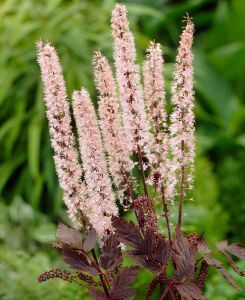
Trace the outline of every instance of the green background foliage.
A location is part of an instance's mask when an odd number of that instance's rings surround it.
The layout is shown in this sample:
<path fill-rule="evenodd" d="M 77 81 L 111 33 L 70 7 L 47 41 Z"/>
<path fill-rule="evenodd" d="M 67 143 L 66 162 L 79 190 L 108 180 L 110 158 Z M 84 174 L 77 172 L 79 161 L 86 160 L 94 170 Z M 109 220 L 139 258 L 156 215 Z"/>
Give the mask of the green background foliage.
<path fill-rule="evenodd" d="M 44 107 L 41 81 L 35 55 L 35 42 L 40 39 L 50 42 L 57 48 L 62 64 L 69 94 L 83 85 L 89 90 L 96 104 L 96 95 L 93 82 L 91 61 L 94 50 L 99 49 L 112 60 L 112 40 L 110 32 L 110 16 L 115 0 L 5 0 L 0 2 L 0 186 L 0 299 L 87 299 L 82 289 L 56 280 L 42 285 L 36 283 L 37 274 L 53 267 L 62 266 L 57 254 L 48 244 L 54 238 L 55 224 L 59 218 L 66 220 L 62 198 L 55 173 Z M 194 49 L 195 55 L 195 76 L 198 156 L 196 166 L 196 187 L 194 195 L 195 201 L 186 205 L 185 230 L 190 231 L 205 232 L 209 242 L 226 238 L 235 241 L 245 242 L 244 224 L 245 202 L 245 133 L 245 87 L 244 83 L 245 69 L 245 1 L 241 0 L 185 0 L 181 1 L 159 0 L 129 0 L 120 2 L 127 3 L 132 30 L 135 34 L 139 62 L 142 62 L 149 40 L 155 40 L 162 43 L 166 62 L 166 81 L 168 100 L 170 91 L 171 77 L 179 35 L 182 25 L 181 20 L 186 11 L 190 12 L 196 26 Z M 209 299 L 242 299 L 245 295 L 239 294 L 226 284 L 220 276 L 212 273 L 207 288 L 206 294 Z M 138 278 L 137 287 L 143 291 L 150 274 L 142 273 Z M 142 300 L 143 294 L 139 294 L 137 298 Z M 239 282 L 241 287 L 245 283 Z"/>

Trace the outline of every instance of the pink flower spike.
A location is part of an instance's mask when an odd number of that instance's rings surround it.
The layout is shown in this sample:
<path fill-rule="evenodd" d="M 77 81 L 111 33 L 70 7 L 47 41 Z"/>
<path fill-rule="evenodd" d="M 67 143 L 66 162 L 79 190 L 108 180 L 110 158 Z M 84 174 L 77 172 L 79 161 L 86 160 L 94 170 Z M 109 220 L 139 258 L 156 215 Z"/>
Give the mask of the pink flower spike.
<path fill-rule="evenodd" d="M 116 72 L 117 82 L 119 86 L 120 100 L 123 112 L 123 119 L 128 145 L 131 152 L 137 151 L 138 146 L 145 152 L 146 156 L 150 155 L 149 150 L 151 136 L 149 130 L 149 125 L 146 116 L 140 80 L 139 67 L 135 62 L 136 58 L 136 53 L 134 39 L 132 34 L 129 29 L 129 24 L 127 18 L 126 6 L 117 3 L 114 10 L 113 9 L 111 22 L 114 41 L 114 57 L 116 68 Z"/>
<path fill-rule="evenodd" d="M 130 186 L 131 178 L 127 175 L 131 173 L 134 166 L 130 158 L 130 154 L 128 149 L 121 117 L 119 105 L 117 99 L 116 86 L 111 69 L 106 58 L 99 52 L 96 52 L 93 60 L 95 80 L 96 85 L 99 95 L 100 128 L 102 132 L 105 148 L 108 154 L 109 166 L 110 172 L 113 178 L 113 180 L 117 188 L 118 194 L 121 204 L 131 202 L 131 195 Z"/>
<path fill-rule="evenodd" d="M 166 121 L 167 118 L 165 110 L 165 96 L 163 72 L 164 66 L 161 47 L 160 44 L 151 42 L 149 47 L 147 50 L 147 54 L 146 59 L 144 65 L 144 89 L 146 108 L 147 116 L 150 122 L 151 129 L 153 133 L 153 142 L 151 152 L 151 161 L 148 163 L 152 171 L 151 179 L 151 183 L 157 186 L 162 182 L 165 186 L 166 181 L 167 171 L 166 167 L 168 146 L 168 141 L 166 131 L 167 128 Z"/>
<path fill-rule="evenodd" d="M 170 119 L 171 119 L 170 132 L 170 143 L 171 155 L 170 172 L 171 174 L 168 192 L 168 196 L 173 198 L 179 190 L 182 190 L 184 198 L 185 191 L 188 191 L 192 185 L 193 181 L 193 171 L 195 152 L 195 144 L 194 111 L 193 71 L 192 60 L 193 62 L 192 45 L 193 41 L 194 25 L 188 17 L 186 26 L 181 35 L 176 61 L 173 84 L 172 85 L 172 102 L 174 107 Z"/>
<path fill-rule="evenodd" d="M 83 164 L 85 175 L 85 179 L 90 197 L 89 201 L 87 202 L 86 213 L 91 223 L 101 237 L 105 234 L 106 230 L 111 228 L 111 215 L 117 215 L 118 211 L 114 200 L 114 196 L 111 187 L 111 182 L 108 175 L 103 151 L 100 131 L 98 126 L 95 112 L 91 101 L 89 95 L 85 89 L 73 92 L 73 106 L 77 129 L 78 131 L 81 157 Z"/>
<path fill-rule="evenodd" d="M 41 71 L 44 87 L 46 110 L 48 120 L 52 146 L 54 151 L 54 158 L 56 170 L 61 188 L 63 191 L 65 205 L 68 207 L 68 214 L 71 220 L 78 226 L 81 218 L 81 209 L 83 212 L 83 205 L 86 194 L 85 187 L 81 179 L 82 173 L 82 169 L 78 161 L 78 157 L 76 149 L 74 136 L 72 132 L 71 121 L 64 79 L 62 73 L 62 71 L 56 51 L 50 44 L 46 44 L 41 41 L 37 43 L 37 56 Z"/>

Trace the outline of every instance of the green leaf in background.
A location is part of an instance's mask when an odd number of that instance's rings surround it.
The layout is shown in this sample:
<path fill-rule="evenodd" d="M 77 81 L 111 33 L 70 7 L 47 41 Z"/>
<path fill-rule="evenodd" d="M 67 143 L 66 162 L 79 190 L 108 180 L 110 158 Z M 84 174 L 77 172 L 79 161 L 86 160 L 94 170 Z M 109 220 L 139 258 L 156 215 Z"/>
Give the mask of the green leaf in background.
<path fill-rule="evenodd" d="M 28 129 L 28 161 L 30 172 L 33 178 L 37 177 L 39 174 L 40 153 L 41 141 L 42 126 L 42 122 L 36 118 L 30 123 L 30 127 Z"/>
<path fill-rule="evenodd" d="M 244 278 L 238 275 L 230 268 L 228 269 L 229 273 L 231 273 L 233 278 L 242 289 L 244 291 L 240 292 L 233 288 L 225 282 L 220 280 L 221 275 L 216 273 L 215 274 L 212 279 L 212 281 L 209 280 L 207 285 L 206 294 L 207 298 L 210 299 L 221 300 L 225 299 L 232 300 L 240 300 L 244 299 L 245 295 L 245 289 Z M 245 265 L 244 261 L 240 261 L 238 264 L 239 268 L 243 269 L 244 270 L 245 269 Z"/>
<path fill-rule="evenodd" d="M 67 283 L 61 280 L 55 279 L 41 284 L 37 282 L 37 278 L 43 271 L 52 269 L 54 264 L 46 254 L 39 251 L 34 254 L 31 258 L 29 254 L 22 251 L 14 250 L 0 246 L 0 268 L 1 272 L 0 277 L 0 298 L 4 300 L 17 300 L 30 299 L 40 300 L 44 299 L 49 300 L 55 300 L 68 299 L 79 300 L 81 299 L 86 300 L 90 299 L 85 289 L 80 288 L 73 283 Z M 57 262 L 55 266 L 64 267 L 64 266 L 61 262 Z"/>
<path fill-rule="evenodd" d="M 0 2 L 0 193 L 0 299 L 6 300 L 59 299 L 90 299 L 83 294 L 84 290 L 57 280 L 40 285 L 36 283 L 36 276 L 47 269 L 61 266 L 56 253 L 46 246 L 52 238 L 56 225 L 50 221 L 60 218 L 68 223 L 57 178 L 55 172 L 44 106 L 40 72 L 36 62 L 35 42 L 40 39 L 51 42 L 57 49 L 61 61 L 69 97 L 74 89 L 78 89 L 82 86 L 88 88 L 96 106 L 96 101 L 91 64 L 93 52 L 99 49 L 112 60 L 112 40 L 110 32 L 110 14 L 116 0 L 70 0 L 6 0 Z M 139 63 L 143 61 L 145 49 L 149 46 L 149 40 L 155 40 L 163 45 L 167 96 L 169 103 L 173 67 L 183 15 L 188 11 L 193 18 L 196 28 L 195 43 L 195 67 L 198 158 L 196 180 L 195 201 L 185 206 L 187 215 L 184 227 L 186 231 L 194 230 L 200 233 L 204 231 L 209 241 L 226 238 L 236 241 L 245 239 L 243 231 L 244 223 L 244 207 L 245 187 L 244 183 L 245 153 L 245 87 L 244 83 L 245 71 L 245 1 L 241 0 L 187 0 L 181 1 L 159 0 L 123 0 L 128 6 L 130 23 L 135 36 Z M 207 288 L 207 298 L 217 300 L 239 300 L 244 298 L 244 294 L 238 294 L 224 283 L 222 277 L 212 272 Z M 144 291 L 150 278 L 148 272 L 141 272 L 136 285 L 139 292 L 136 299 L 144 299 Z M 160 298 L 156 290 L 155 299 Z"/>

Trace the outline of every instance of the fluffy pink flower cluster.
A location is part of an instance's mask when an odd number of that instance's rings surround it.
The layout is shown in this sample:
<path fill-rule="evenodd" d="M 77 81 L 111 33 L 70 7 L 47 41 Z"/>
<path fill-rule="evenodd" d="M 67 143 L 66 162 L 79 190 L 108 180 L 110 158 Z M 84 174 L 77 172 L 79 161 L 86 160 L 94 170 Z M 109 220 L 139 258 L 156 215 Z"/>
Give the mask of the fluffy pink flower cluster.
<path fill-rule="evenodd" d="M 168 197 L 174 197 L 178 191 L 180 189 L 186 192 L 192 188 L 193 180 L 193 168 L 195 152 L 195 145 L 194 136 L 195 132 L 194 123 L 195 119 L 193 109 L 194 111 L 193 72 L 192 62 L 193 60 L 193 56 L 191 48 L 193 41 L 194 26 L 190 19 L 187 19 L 187 24 L 182 34 L 181 33 L 180 43 L 176 60 L 176 65 L 174 75 L 174 79 L 172 87 L 172 101 L 174 108 L 170 117 L 171 121 L 170 130 L 170 143 L 171 159 L 169 165 L 169 172 Z"/>
<path fill-rule="evenodd" d="M 119 104 L 117 98 L 116 84 L 111 69 L 107 60 L 100 52 L 97 52 L 94 57 L 94 65 L 95 81 L 99 96 L 99 103 L 100 125 L 106 150 L 108 154 L 109 162 L 109 169 L 116 187 L 120 201 L 123 204 L 132 201 L 131 197 L 132 197 L 130 190 L 131 178 L 127 175 L 132 172 L 134 165 L 130 158 L 130 154 L 128 149 L 123 125 L 121 115 Z"/>
<path fill-rule="evenodd" d="M 168 145 L 166 129 L 167 131 L 167 117 L 165 109 L 165 96 L 163 72 L 164 71 L 163 58 L 160 44 L 151 42 L 149 47 L 147 50 L 147 56 L 144 65 L 144 91 L 147 116 L 153 133 L 153 144 L 151 150 L 151 160 L 149 163 L 152 175 L 150 181 L 156 188 L 160 183 L 166 185 L 167 171 L 167 164 Z"/>
<path fill-rule="evenodd" d="M 135 45 L 133 36 L 129 29 L 129 24 L 127 18 L 127 14 L 126 7 L 123 5 L 117 4 L 112 13 L 112 18 L 111 22 L 112 26 L 112 31 L 114 39 L 114 55 L 116 70 L 117 82 L 119 86 L 121 104 L 123 112 L 123 118 L 129 151 L 137 151 L 139 148 L 143 150 L 148 158 L 148 160 L 150 155 L 151 135 L 149 130 L 149 126 L 145 111 L 143 95 L 140 81 L 139 66 L 135 63 L 136 55 Z"/>
<path fill-rule="evenodd" d="M 88 192 L 90 196 L 89 203 L 87 203 L 85 212 L 91 223 L 97 231 L 100 236 L 108 229 L 110 228 L 110 220 L 112 215 L 117 215 L 117 208 L 115 203 L 110 180 L 108 174 L 102 146 L 100 130 L 99 129 L 95 112 L 89 96 L 86 90 L 82 89 L 81 91 L 77 91 L 73 93 L 73 105 L 79 139 L 81 157 L 85 174 L 85 180 Z"/>
<path fill-rule="evenodd" d="M 87 91 L 83 88 L 73 93 L 73 109 L 78 133 L 81 158 L 83 169 L 78 161 L 78 155 L 74 137 L 71 126 L 71 121 L 64 80 L 58 58 L 54 48 L 48 44 L 38 43 L 38 60 L 41 70 L 45 93 L 45 99 L 56 169 L 70 218 L 84 225 L 85 221 L 94 227 L 101 238 L 111 227 L 111 216 L 119 214 L 115 201 L 115 194 L 122 204 L 132 201 L 140 213 L 143 203 L 147 203 L 148 207 L 153 207 L 149 197 L 146 182 L 150 182 L 155 188 L 155 193 L 161 196 L 170 237 L 167 201 L 174 199 L 176 193 L 180 195 L 179 210 L 181 216 L 183 200 L 186 196 L 186 191 L 190 189 L 193 181 L 194 143 L 193 84 L 192 54 L 191 50 L 194 30 L 192 22 L 187 18 L 187 24 L 181 36 L 172 88 L 172 95 L 173 111 L 170 117 L 170 124 L 169 128 L 165 109 L 164 68 L 162 53 L 160 45 L 155 43 L 150 44 L 144 65 L 144 96 L 141 88 L 139 67 L 136 63 L 136 53 L 133 36 L 129 29 L 126 10 L 125 6 L 117 4 L 112 14 L 112 29 L 115 42 L 114 47 L 114 55 L 116 71 L 116 81 L 114 80 L 113 73 L 106 58 L 99 51 L 95 54 L 93 62 L 96 86 L 99 100 L 99 122 Z M 144 190 L 144 201 L 139 202 L 139 192 L 133 182 L 133 169 L 136 164 L 139 168 Z M 137 152 L 138 163 L 133 161 L 130 156 Z M 147 178 L 145 170 L 146 166 L 151 173 Z M 109 172 L 114 184 L 110 181 Z M 113 185 L 117 190 L 114 194 Z"/>
<path fill-rule="evenodd" d="M 81 181 L 82 171 L 81 165 L 79 164 L 77 152 L 75 148 L 75 140 L 72 132 L 71 121 L 67 99 L 66 90 L 61 68 L 58 57 L 54 48 L 48 44 L 37 42 L 38 60 L 41 70 L 42 79 L 44 84 L 45 102 L 47 109 L 47 116 L 48 120 L 52 146 L 54 150 L 54 160 L 60 186 L 64 192 L 64 200 L 67 207 L 69 216 L 73 221 L 77 222 L 76 219 L 80 212 L 80 205 L 84 200 L 86 195 L 84 183 Z"/>

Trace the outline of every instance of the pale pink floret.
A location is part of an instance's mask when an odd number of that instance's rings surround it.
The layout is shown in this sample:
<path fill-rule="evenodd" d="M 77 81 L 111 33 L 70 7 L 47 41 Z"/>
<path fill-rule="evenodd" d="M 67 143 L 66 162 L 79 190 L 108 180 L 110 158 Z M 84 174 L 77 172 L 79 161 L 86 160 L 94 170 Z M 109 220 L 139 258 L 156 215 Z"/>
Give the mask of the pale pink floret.
<path fill-rule="evenodd" d="M 47 43 L 39 42 L 38 41 L 37 46 L 38 53 L 37 54 L 44 86 L 45 102 L 47 109 L 46 111 L 49 124 L 49 129 L 51 137 L 51 141 L 54 152 L 54 158 L 56 170 L 59 179 L 60 187 L 62 188 L 64 196 L 64 201 L 68 209 L 68 215 L 73 221 L 78 222 L 77 217 L 79 216 L 80 210 L 83 210 L 83 201 L 85 198 L 85 186 L 81 180 L 82 170 L 78 160 L 77 152 L 75 148 L 75 140 L 72 132 L 71 121 L 64 79 L 63 78 L 62 71 L 57 54 L 54 48 Z"/>
<path fill-rule="evenodd" d="M 86 213 L 91 223 L 98 233 L 99 236 L 103 236 L 106 230 L 111 228 L 111 216 L 118 213 L 115 203 L 110 181 L 107 170 L 102 146 L 100 130 L 99 129 L 95 112 L 89 96 L 86 90 L 82 89 L 81 91 L 77 91 L 73 93 L 73 104 L 74 112 L 79 138 L 80 149 L 81 157 L 85 174 L 85 180 L 87 185 L 87 189 L 90 197 L 89 202 L 87 206 Z"/>
<path fill-rule="evenodd" d="M 195 142 L 194 137 L 195 133 L 194 124 L 194 102 L 193 79 L 193 65 L 192 67 L 193 56 L 191 48 L 193 41 L 194 25 L 188 18 L 187 24 L 181 35 L 174 75 L 174 79 L 172 87 L 172 101 L 174 108 L 171 116 L 170 137 L 170 145 L 172 158 L 170 165 L 171 178 L 168 189 L 169 196 L 174 197 L 174 190 L 177 191 L 180 180 L 181 167 L 184 167 L 185 180 L 184 185 L 184 190 L 186 191 L 192 188 L 193 180 L 193 170 L 195 151 Z"/>
<path fill-rule="evenodd" d="M 125 201 L 131 201 L 130 186 L 130 179 L 128 174 L 130 174 L 133 168 L 133 163 L 130 158 L 130 154 L 128 150 L 124 129 L 122 123 L 119 105 L 117 98 L 116 86 L 111 69 L 106 58 L 99 52 L 96 52 L 93 63 L 94 65 L 95 82 L 99 95 L 99 104 L 100 122 L 105 148 L 108 154 L 109 166 L 110 172 L 113 178 L 113 180 L 117 188 L 119 197 L 121 203 Z"/>
<path fill-rule="evenodd" d="M 135 63 L 136 55 L 135 45 L 133 36 L 129 29 L 129 24 L 127 18 L 127 14 L 126 7 L 118 3 L 112 13 L 112 18 L 111 22 L 112 26 L 112 31 L 114 39 L 114 56 L 116 68 L 117 83 L 118 83 L 120 95 L 120 99 L 123 112 L 123 118 L 127 140 L 130 151 L 136 151 L 139 146 L 145 152 L 147 156 L 150 155 L 150 140 L 149 125 L 146 117 L 142 92 L 140 81 L 139 66 Z"/>
<path fill-rule="evenodd" d="M 151 183 L 157 186 L 161 183 L 165 184 L 165 180 L 167 175 L 166 163 L 167 159 L 168 143 L 166 131 L 167 127 L 166 121 L 167 117 L 165 107 L 165 96 L 163 72 L 164 70 L 164 65 L 161 47 L 159 43 L 155 43 L 151 42 L 149 47 L 147 50 L 147 56 L 144 65 L 144 88 L 145 100 L 147 116 L 150 122 L 151 129 L 153 133 L 153 141 L 151 153 L 152 153 L 151 160 L 149 163 L 151 170 L 152 175 L 151 178 Z"/>

